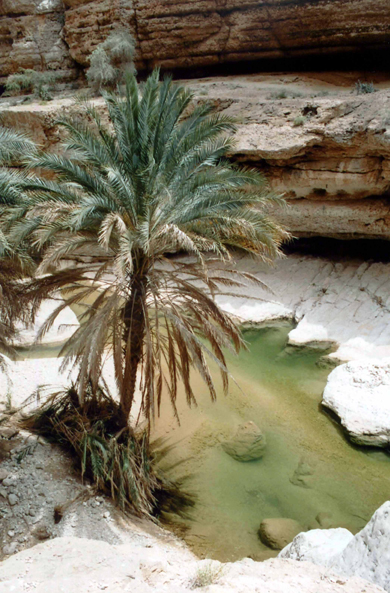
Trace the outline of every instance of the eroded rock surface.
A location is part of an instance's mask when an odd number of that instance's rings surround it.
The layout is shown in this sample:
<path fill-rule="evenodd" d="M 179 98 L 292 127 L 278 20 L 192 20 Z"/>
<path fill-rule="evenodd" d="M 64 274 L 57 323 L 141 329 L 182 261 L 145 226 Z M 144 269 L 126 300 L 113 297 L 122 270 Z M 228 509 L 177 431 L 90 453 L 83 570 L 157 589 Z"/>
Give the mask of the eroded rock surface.
<path fill-rule="evenodd" d="M 388 447 L 390 442 L 390 358 L 368 363 L 353 361 L 338 367 L 330 373 L 323 395 L 322 404 L 336 413 L 350 438 L 355 442 L 362 445 L 372 445 L 382 447 Z"/>
<path fill-rule="evenodd" d="M 218 300 L 225 310 L 236 315 L 245 322 L 255 324 L 262 321 L 271 303 L 275 306 L 275 314 L 279 306 L 280 319 L 285 319 L 289 315 L 297 320 L 297 327 L 289 333 L 289 344 L 294 347 L 308 346 L 325 349 L 331 346 L 336 350 L 326 357 L 331 363 L 356 359 L 368 361 L 373 359 L 390 357 L 390 264 L 366 262 L 357 259 L 331 260 L 309 256 L 289 255 L 286 259 L 279 261 L 274 269 L 266 268 L 246 258 L 241 259 L 237 264 L 240 269 L 253 273 L 270 288 L 267 292 L 258 286 L 236 291 L 237 297 L 222 297 Z"/>

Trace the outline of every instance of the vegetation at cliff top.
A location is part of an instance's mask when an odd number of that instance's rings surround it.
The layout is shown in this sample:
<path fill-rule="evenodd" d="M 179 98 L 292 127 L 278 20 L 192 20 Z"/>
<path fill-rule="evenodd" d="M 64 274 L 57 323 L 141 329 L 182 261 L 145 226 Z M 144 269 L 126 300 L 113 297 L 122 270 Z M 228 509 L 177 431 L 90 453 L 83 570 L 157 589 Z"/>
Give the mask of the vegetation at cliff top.
<path fill-rule="evenodd" d="M 117 31 L 110 34 L 104 42 L 100 43 L 92 53 L 90 59 L 90 66 L 86 73 L 87 79 L 89 84 L 95 92 L 99 91 L 103 88 L 115 88 L 119 83 L 123 82 L 126 76 L 135 73 L 134 61 L 135 47 L 135 41 L 132 35 L 126 31 Z"/>

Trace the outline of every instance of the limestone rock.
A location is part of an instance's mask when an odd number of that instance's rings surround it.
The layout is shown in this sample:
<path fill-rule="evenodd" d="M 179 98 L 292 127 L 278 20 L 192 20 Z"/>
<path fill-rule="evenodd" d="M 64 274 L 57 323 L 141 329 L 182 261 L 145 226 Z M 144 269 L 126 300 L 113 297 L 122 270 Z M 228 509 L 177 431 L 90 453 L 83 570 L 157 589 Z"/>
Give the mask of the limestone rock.
<path fill-rule="evenodd" d="M 281 550 L 295 538 L 303 529 L 301 525 L 295 520 L 287 518 L 269 518 L 271 519 L 266 519 L 261 522 L 259 530 L 259 536 L 262 542 L 269 547 L 276 550 Z"/>
<path fill-rule="evenodd" d="M 35 593 L 59 592 L 76 593 L 87 591 L 95 593 L 105 590 L 111 593 L 121 593 L 127 589 L 139 593 L 160 593 L 164 591 L 178 593 L 191 592 L 191 577 L 204 568 L 208 561 L 200 561 L 177 545 L 168 545 L 164 539 L 146 542 L 138 538 L 124 545 L 111 545 L 103 541 L 70 537 L 63 537 L 48 540 L 8 558 L 0 564 L 0 593 L 21 590 L 21 583 L 33 583 Z M 214 593 L 246 593 L 251 590 L 266 593 L 296 592 L 303 593 L 383 593 L 383 589 L 360 578 L 342 578 L 326 569 L 309 563 L 302 563 L 276 558 L 265 562 L 255 562 L 249 558 L 238 562 L 223 564 L 213 561 L 213 568 L 223 567 L 220 576 L 209 588 Z"/>
<path fill-rule="evenodd" d="M 265 437 L 257 425 L 250 421 L 240 425 L 233 439 L 229 441 L 222 443 L 222 447 L 226 453 L 238 461 L 247 462 L 259 459 L 263 456 L 266 445 L 266 441 Z"/>
<path fill-rule="evenodd" d="M 390 444 L 390 358 L 366 363 L 355 361 L 339 366 L 330 373 L 323 395 L 322 404 L 336 413 L 351 439 L 358 444 L 386 447 Z"/>
<path fill-rule="evenodd" d="M 331 566 L 333 570 L 342 574 L 349 575 L 360 576 L 382 587 L 387 591 L 390 591 L 390 501 L 386 501 L 375 513 L 367 524 L 350 542 L 340 554 L 335 559 Z"/>
<path fill-rule="evenodd" d="M 331 566 L 335 556 L 344 550 L 354 537 L 352 533 L 346 529 L 342 528 L 324 530 L 316 529 L 298 534 L 289 545 L 288 545 L 279 553 L 278 557 L 309 562 L 324 566 Z"/>

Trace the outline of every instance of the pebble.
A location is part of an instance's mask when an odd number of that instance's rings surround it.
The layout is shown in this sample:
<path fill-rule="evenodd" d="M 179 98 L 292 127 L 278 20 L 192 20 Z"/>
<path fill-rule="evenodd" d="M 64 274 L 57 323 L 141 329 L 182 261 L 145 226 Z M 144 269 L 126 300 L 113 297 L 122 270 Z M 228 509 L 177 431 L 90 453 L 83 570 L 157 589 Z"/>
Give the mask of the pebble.
<path fill-rule="evenodd" d="M 2 550 L 4 555 L 10 555 L 16 552 L 17 548 L 17 542 L 11 542 L 11 543 L 5 546 L 4 546 Z"/>
<path fill-rule="evenodd" d="M 4 486 L 10 486 L 15 483 L 17 479 L 16 476 L 10 475 L 12 476 L 8 476 L 5 480 L 4 478 L 3 482 L 2 482 Z"/>
<path fill-rule="evenodd" d="M 15 533 L 16 532 L 11 530 L 9 531 L 8 532 L 8 536 L 10 537 L 14 537 Z"/>
<path fill-rule="evenodd" d="M 18 434 L 19 431 L 15 428 L 11 427 L 7 427 L 3 426 L 5 427 L 0 427 L 0 436 L 6 439 L 11 439 Z"/>
<path fill-rule="evenodd" d="M 4 480 L 8 477 L 8 471 L 2 468 L 0 468 L 0 482 Z"/>
<path fill-rule="evenodd" d="M 0 496 L 3 496 L 1 497 L 6 498 L 7 496 L 7 490 L 5 488 L 1 487 L 0 488 Z"/>
<path fill-rule="evenodd" d="M 19 502 L 19 499 L 17 495 L 12 493 L 8 495 L 8 500 L 10 505 L 13 506 Z"/>
<path fill-rule="evenodd" d="M 110 512 L 107 511 L 103 513 L 103 518 L 108 519 L 110 516 Z"/>

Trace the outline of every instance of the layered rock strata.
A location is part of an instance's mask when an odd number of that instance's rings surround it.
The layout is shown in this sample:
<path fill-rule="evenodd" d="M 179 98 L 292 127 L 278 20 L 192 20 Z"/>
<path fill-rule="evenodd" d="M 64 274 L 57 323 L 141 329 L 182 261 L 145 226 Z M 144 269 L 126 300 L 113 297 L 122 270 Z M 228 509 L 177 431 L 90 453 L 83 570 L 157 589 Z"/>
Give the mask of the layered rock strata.
<path fill-rule="evenodd" d="M 3 0 L 0 4 L 0 79 L 4 80 L 8 75 L 16 72 L 21 68 L 32 68 L 38 70 L 50 70 L 57 71 L 64 79 L 76 75 L 75 64 L 69 53 L 69 48 L 63 37 L 63 30 L 65 19 L 63 0 Z"/>
<path fill-rule="evenodd" d="M 37 66 L 45 65 L 51 69 L 64 69 L 64 62 L 87 66 L 91 51 L 114 29 L 122 26 L 133 33 L 137 43 L 137 68 L 150 68 L 158 65 L 170 69 L 187 69 L 236 62 L 278 58 L 300 58 L 314 55 L 335 54 L 381 48 L 390 42 L 390 10 L 387 0 L 303 0 L 299 2 L 288 0 L 51 0 L 3 0 L 0 9 L 1 76 L 5 75 L 27 64 Z"/>

